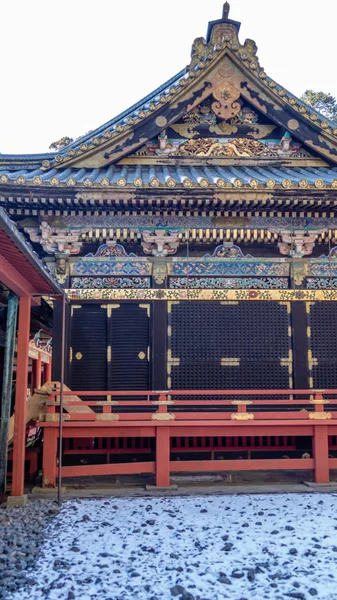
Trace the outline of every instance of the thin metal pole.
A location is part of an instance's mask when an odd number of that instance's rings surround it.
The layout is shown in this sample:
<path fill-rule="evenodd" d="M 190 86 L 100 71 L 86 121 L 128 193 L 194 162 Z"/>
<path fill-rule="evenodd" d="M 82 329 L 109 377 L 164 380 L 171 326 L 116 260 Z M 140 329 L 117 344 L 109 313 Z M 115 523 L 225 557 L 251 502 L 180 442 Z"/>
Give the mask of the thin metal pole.
<path fill-rule="evenodd" d="M 64 385 L 65 357 L 65 316 L 66 298 L 64 293 L 62 299 L 62 317 L 61 340 L 61 360 L 60 403 L 60 409 L 59 432 L 59 451 L 58 474 L 58 504 L 60 505 L 62 501 L 62 496 L 61 498 L 62 490 L 62 453 L 63 417 L 63 407 Z"/>
<path fill-rule="evenodd" d="M 6 494 L 6 489 L 8 452 L 8 436 L 12 394 L 13 372 L 14 359 L 16 336 L 16 330 L 18 307 L 18 296 L 11 292 L 8 299 L 5 348 L 3 375 L 3 381 L 1 405 L 0 440 L 0 494 Z"/>

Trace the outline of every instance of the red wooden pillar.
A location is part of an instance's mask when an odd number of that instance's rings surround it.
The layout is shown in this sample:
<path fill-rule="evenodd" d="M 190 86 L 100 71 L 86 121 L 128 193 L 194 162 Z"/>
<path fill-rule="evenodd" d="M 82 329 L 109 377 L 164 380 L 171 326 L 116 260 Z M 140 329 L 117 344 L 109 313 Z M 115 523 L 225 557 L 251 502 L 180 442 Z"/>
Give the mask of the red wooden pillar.
<path fill-rule="evenodd" d="M 43 462 L 42 466 L 43 470 L 43 487 L 56 487 L 57 467 L 57 445 L 58 431 L 56 427 L 44 427 L 43 444 Z"/>
<path fill-rule="evenodd" d="M 314 426 L 313 450 L 315 462 L 315 483 L 329 483 L 329 462 L 328 439 L 328 428 L 325 424 L 321 426 Z"/>
<path fill-rule="evenodd" d="M 17 353 L 16 388 L 14 428 L 13 455 L 12 496 L 21 497 L 24 493 L 24 480 L 25 458 L 26 434 L 27 393 L 28 379 L 28 360 L 30 329 L 31 303 L 31 296 L 20 296 L 18 330 Z"/>
<path fill-rule="evenodd" d="M 44 383 L 49 382 L 51 382 L 52 377 L 51 374 L 52 364 L 52 360 L 50 356 L 49 363 L 44 363 Z"/>
<path fill-rule="evenodd" d="M 169 426 L 165 425 L 158 425 L 156 429 L 156 487 L 169 487 L 170 483 L 170 430 Z"/>

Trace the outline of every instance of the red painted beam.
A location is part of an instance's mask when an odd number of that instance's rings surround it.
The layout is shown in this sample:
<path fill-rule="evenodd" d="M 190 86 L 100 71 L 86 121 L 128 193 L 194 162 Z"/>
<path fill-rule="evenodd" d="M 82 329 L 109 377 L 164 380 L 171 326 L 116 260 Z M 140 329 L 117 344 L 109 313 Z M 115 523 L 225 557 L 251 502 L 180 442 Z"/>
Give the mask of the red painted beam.
<path fill-rule="evenodd" d="M 221 471 L 231 471 L 270 470 L 305 470 L 314 468 L 314 459 L 257 459 L 253 460 L 241 459 L 239 460 L 216 460 L 176 461 L 170 461 L 170 472 L 189 472 L 194 471 L 198 472 Z"/>
<path fill-rule="evenodd" d="M 2 256 L 0 256 L 0 281 L 5 284 L 8 288 L 19 296 L 27 296 L 37 293 L 36 289 L 32 286 L 30 282 L 26 279 Z M 39 304 L 39 300 L 35 298 L 33 304 Z"/>
<path fill-rule="evenodd" d="M 68 466 L 62 467 L 62 477 L 68 477 L 110 475 L 135 474 L 150 473 L 155 473 L 155 462 L 143 462 L 141 463 L 123 463 L 99 465 L 90 465 Z"/>
<path fill-rule="evenodd" d="M 245 426 L 238 422 L 232 421 L 228 421 L 222 425 L 217 422 L 209 422 L 205 425 L 196 424 L 195 422 L 180 422 L 168 421 L 171 432 L 171 437 L 184 436 L 188 437 L 231 436 L 266 436 L 270 435 L 281 436 L 313 436 L 314 427 L 320 426 L 320 421 L 314 423 L 307 421 L 301 425 L 298 421 L 278 422 L 264 422 L 260 424 L 249 421 Z M 144 426 L 142 423 L 128 422 L 111 422 L 108 426 L 107 422 L 94 422 L 90 425 L 84 422 L 73 423 L 66 420 L 63 425 L 63 438 L 70 438 L 131 437 L 154 437 L 156 428 L 162 426 L 167 426 L 167 424 L 158 422 L 148 427 Z M 44 428 L 58 428 L 58 422 L 42 422 L 38 425 Z"/>
<path fill-rule="evenodd" d="M 86 397 L 90 396 L 103 397 L 109 395 L 117 399 L 132 395 L 136 398 L 142 396 L 150 396 L 150 397 L 163 395 L 164 396 L 170 395 L 177 396 L 199 395 L 208 396 L 220 395 L 227 396 L 278 396 L 305 395 L 310 396 L 314 394 L 322 395 L 323 394 L 335 395 L 337 398 L 337 389 L 330 389 L 325 389 L 264 389 L 242 390 L 222 390 L 218 389 L 208 390 L 175 390 L 155 391 L 151 390 L 145 391 L 123 391 L 109 390 L 105 391 L 79 390 L 64 391 L 64 395 L 74 395 Z M 52 392 L 50 396 L 53 397 L 59 395 L 59 392 Z M 198 403 L 201 401 L 193 401 L 193 403 Z"/>

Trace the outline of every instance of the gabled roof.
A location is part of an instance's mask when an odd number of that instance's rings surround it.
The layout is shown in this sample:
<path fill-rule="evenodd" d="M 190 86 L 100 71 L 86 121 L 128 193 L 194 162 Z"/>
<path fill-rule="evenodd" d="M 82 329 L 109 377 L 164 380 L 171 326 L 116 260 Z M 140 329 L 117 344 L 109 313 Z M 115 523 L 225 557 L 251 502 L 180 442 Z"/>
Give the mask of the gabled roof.
<path fill-rule="evenodd" d="M 238 38 L 240 24 L 228 18 L 229 7 L 226 2 L 222 18 L 209 24 L 206 40 L 198 37 L 193 43 L 190 64 L 162 86 L 126 111 L 101 127 L 66 147 L 56 155 L 54 165 L 58 168 L 71 164 L 80 167 L 100 167 L 113 163 L 137 149 L 145 140 L 155 136 L 179 118 L 185 112 L 192 109 L 208 96 L 223 92 L 224 85 L 227 91 L 233 86 L 245 99 L 275 122 L 293 133 L 297 139 L 326 159 L 337 164 L 337 124 L 329 120 L 270 78 L 260 66 L 255 42 L 247 39 L 242 45 Z"/>
<path fill-rule="evenodd" d="M 215 96 L 220 104 L 219 110 L 225 111 L 226 100 L 222 97 L 227 94 L 227 109 L 236 101 L 239 95 L 278 125 L 289 131 L 308 148 L 333 165 L 337 165 L 337 124 L 329 120 L 270 78 L 260 66 L 255 42 L 248 39 L 241 45 L 238 36 L 240 23 L 229 19 L 229 5 L 225 2 L 222 18 L 209 23 L 206 40 L 198 37 L 193 43 L 190 64 L 150 94 L 119 115 L 90 133 L 63 148 L 60 152 L 41 155 L 40 169 L 50 173 L 52 168 L 60 172 L 69 168 L 104 169 L 133 153 L 146 141 L 156 136 L 211 95 Z M 13 167 L 15 163 L 35 163 L 37 156 L 26 157 L 0 156 L 0 163 Z"/>

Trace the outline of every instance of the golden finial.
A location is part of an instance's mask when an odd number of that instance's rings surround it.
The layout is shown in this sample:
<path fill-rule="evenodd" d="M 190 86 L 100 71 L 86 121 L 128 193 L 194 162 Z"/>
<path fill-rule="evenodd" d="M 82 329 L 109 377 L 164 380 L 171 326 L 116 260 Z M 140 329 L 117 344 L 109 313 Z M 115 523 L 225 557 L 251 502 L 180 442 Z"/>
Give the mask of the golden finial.
<path fill-rule="evenodd" d="M 228 20 L 230 9 L 230 4 L 226 1 L 223 6 L 223 14 L 222 19 L 224 20 Z"/>

